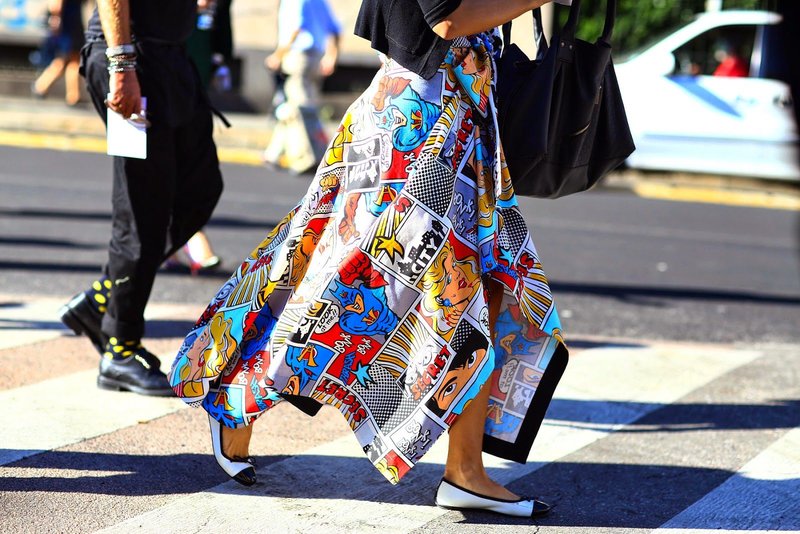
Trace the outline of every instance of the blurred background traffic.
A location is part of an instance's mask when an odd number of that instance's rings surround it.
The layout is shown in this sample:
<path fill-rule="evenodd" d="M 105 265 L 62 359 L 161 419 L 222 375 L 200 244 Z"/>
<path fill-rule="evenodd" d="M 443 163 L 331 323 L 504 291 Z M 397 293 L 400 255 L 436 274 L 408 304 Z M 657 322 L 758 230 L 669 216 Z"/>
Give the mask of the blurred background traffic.
<path fill-rule="evenodd" d="M 620 0 L 614 38 L 615 62 L 637 148 L 627 163 L 630 168 L 741 176 L 799 182 L 797 130 L 790 84 L 798 75 L 797 60 L 789 51 L 798 49 L 798 36 L 787 30 L 800 22 L 800 10 L 794 0 Z M 208 73 L 211 97 L 220 109 L 257 115 L 272 111 L 277 78 L 264 67 L 264 60 L 277 45 L 277 0 L 228 0 L 217 3 L 216 20 L 198 20 L 198 29 L 215 27 L 214 37 L 198 32 L 189 45 L 203 73 Z M 66 104 L 81 104 L 71 83 L 69 62 L 58 66 L 67 75 L 43 90 L 52 74 L 45 71 L 62 45 L 54 36 L 48 0 L 0 0 L 0 96 L 55 97 L 66 94 Z M 325 79 L 321 111 L 323 119 L 335 121 L 358 93 L 368 84 L 379 61 L 367 42 L 351 34 L 360 1 L 338 0 L 330 5 L 344 28 L 337 68 L 333 75 Z M 579 36 L 592 41 L 600 34 L 605 11 L 603 2 L 584 2 Z M 530 20 L 522 16 L 515 27 L 515 39 L 533 54 Z M 546 31 L 552 32 L 566 16 L 567 8 L 549 6 L 545 13 Z M 84 22 L 94 2 L 71 1 L 84 11 Z"/>

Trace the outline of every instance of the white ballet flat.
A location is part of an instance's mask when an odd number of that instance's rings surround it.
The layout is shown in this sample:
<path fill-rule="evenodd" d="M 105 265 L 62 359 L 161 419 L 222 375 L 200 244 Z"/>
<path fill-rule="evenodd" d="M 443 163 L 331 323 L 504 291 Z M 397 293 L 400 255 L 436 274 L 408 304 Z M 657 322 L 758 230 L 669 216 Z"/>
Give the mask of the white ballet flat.
<path fill-rule="evenodd" d="M 548 513 L 551 507 L 545 503 L 534 499 L 503 500 L 484 496 L 450 482 L 443 478 L 440 483 L 437 490 L 435 500 L 436 505 L 445 509 L 462 510 L 483 510 L 509 516 L 522 517 L 539 517 Z"/>
<path fill-rule="evenodd" d="M 250 486 L 256 483 L 256 475 L 254 466 L 248 461 L 245 462 L 232 460 L 225 455 L 222 450 L 221 437 L 221 424 L 209 414 L 208 414 L 213 451 L 215 458 L 219 466 L 234 480 L 245 486 Z"/>

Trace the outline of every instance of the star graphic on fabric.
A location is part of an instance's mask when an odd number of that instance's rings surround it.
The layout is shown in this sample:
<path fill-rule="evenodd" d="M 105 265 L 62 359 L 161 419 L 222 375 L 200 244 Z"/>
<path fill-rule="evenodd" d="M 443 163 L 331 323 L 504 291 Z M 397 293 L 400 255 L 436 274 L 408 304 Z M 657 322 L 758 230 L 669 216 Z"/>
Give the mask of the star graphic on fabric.
<path fill-rule="evenodd" d="M 394 262 L 396 254 L 404 255 L 404 250 L 393 234 L 389 237 L 381 236 L 377 238 L 377 244 L 376 249 L 378 252 L 382 251 L 386 252 L 392 262 Z"/>
<path fill-rule="evenodd" d="M 370 377 L 369 372 L 369 365 L 364 365 L 361 363 L 357 363 L 357 368 L 353 373 L 357 380 L 363 387 L 367 387 L 367 383 L 374 383 L 374 380 Z"/>
<path fill-rule="evenodd" d="M 512 254 L 510 250 L 509 249 L 501 248 L 500 251 L 500 257 L 508 263 L 509 265 L 512 264 L 514 259 Z"/>

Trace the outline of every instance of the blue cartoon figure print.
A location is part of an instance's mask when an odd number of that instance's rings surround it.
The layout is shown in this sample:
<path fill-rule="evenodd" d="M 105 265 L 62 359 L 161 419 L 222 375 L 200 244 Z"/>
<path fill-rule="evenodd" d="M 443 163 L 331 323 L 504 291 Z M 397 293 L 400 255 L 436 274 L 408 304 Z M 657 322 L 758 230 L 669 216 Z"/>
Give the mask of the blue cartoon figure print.
<path fill-rule="evenodd" d="M 385 291 L 385 286 L 371 288 L 362 283 L 358 288 L 347 286 L 336 280 L 333 294 L 344 309 L 340 317 L 340 326 L 345 332 L 364 335 L 388 334 L 397 326 L 398 318 L 388 306 Z"/>
<path fill-rule="evenodd" d="M 440 107 L 424 100 L 410 85 L 410 81 L 402 78 L 385 78 L 382 82 L 372 101 L 376 125 L 380 129 L 391 132 L 393 148 L 402 152 L 409 152 L 420 146 L 427 138 L 429 133 L 441 114 Z"/>

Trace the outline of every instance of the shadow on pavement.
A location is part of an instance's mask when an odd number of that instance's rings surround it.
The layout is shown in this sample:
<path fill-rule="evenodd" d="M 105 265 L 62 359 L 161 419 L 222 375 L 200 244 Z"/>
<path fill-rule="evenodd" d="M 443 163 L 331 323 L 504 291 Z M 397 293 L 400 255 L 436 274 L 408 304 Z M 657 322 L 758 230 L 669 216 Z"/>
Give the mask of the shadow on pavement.
<path fill-rule="evenodd" d="M 61 239 L 45 239 L 33 237 L 22 237 L 16 238 L 4 237 L 0 237 L 0 245 L 11 246 L 28 246 L 40 248 L 50 247 L 57 248 L 65 248 L 87 250 L 105 249 L 105 245 L 86 243 L 82 243 Z"/>
<path fill-rule="evenodd" d="M 774 400 L 772 404 L 674 404 L 664 405 L 627 402 L 578 400 L 557 398 L 552 400 L 546 415 L 548 424 L 569 427 L 583 427 L 603 431 L 614 431 L 618 433 L 673 432 L 712 430 L 745 430 L 786 429 L 800 427 L 800 399 Z M 643 417 L 627 424 L 622 428 L 614 428 L 620 423 L 620 413 L 647 413 Z"/>
<path fill-rule="evenodd" d="M 728 470 L 667 465 L 645 465 L 554 462 L 509 485 L 511 490 L 521 494 L 533 494 L 553 505 L 553 513 L 535 522 L 542 526 L 629 528 L 657 528 L 676 516 L 728 480 L 734 480 L 741 499 L 731 503 L 736 509 L 703 513 L 695 519 L 683 516 L 681 528 L 753 530 L 795 530 L 800 528 L 800 514 L 785 513 L 798 506 L 791 497 L 800 491 L 800 478 L 781 480 L 763 480 L 747 478 Z M 433 505 L 433 494 L 443 466 L 435 464 L 419 464 L 398 487 L 389 485 L 364 458 L 308 455 L 293 457 L 291 461 L 304 473 L 318 472 L 320 480 L 289 480 L 277 469 L 277 480 L 269 480 L 270 470 L 263 468 L 287 458 L 283 456 L 257 458 L 260 480 L 253 488 L 246 488 L 230 483 L 218 486 L 227 480 L 210 455 L 186 454 L 170 456 L 99 454 L 80 452 L 55 451 L 18 461 L 8 467 L 31 469 L 62 469 L 70 471 L 67 476 L 2 477 L 2 490 L 17 492 L 72 492 L 109 495 L 142 496 L 188 494 L 211 489 L 222 493 L 300 499 L 342 499 L 404 505 Z M 531 519 L 509 518 L 481 512 L 449 512 L 464 518 L 453 522 L 462 525 L 476 524 L 531 525 Z M 93 476 L 74 476 L 76 471 L 91 471 Z"/>
<path fill-rule="evenodd" d="M 592 284 L 588 283 L 570 283 L 551 281 L 550 286 L 554 294 L 564 294 L 571 293 L 614 298 L 619 301 L 654 307 L 663 306 L 660 302 L 646 299 L 666 299 L 724 301 L 735 303 L 779 304 L 796 306 L 800 305 L 800 297 L 769 295 L 745 291 L 731 291 L 709 290 L 698 288 L 682 288 L 678 287 L 668 288 L 653 286 L 639 286 Z"/>
<path fill-rule="evenodd" d="M 151 319 L 146 321 L 146 338 L 151 339 L 178 338 L 183 338 L 195 323 L 192 321 L 186 321 L 166 319 Z M 47 330 L 69 332 L 71 331 L 59 321 L 42 321 L 10 319 L 0 319 L 0 331 L 7 330 Z"/>
<path fill-rule="evenodd" d="M 24 208 L 26 209 L 11 209 L 5 208 L 0 210 L 0 216 L 33 218 L 56 219 L 87 220 L 94 220 L 111 221 L 111 213 L 108 211 L 80 211 Z M 227 216 L 221 215 L 213 217 L 207 226 L 219 228 L 259 228 L 268 231 L 277 225 L 279 221 L 260 221 Z"/>

